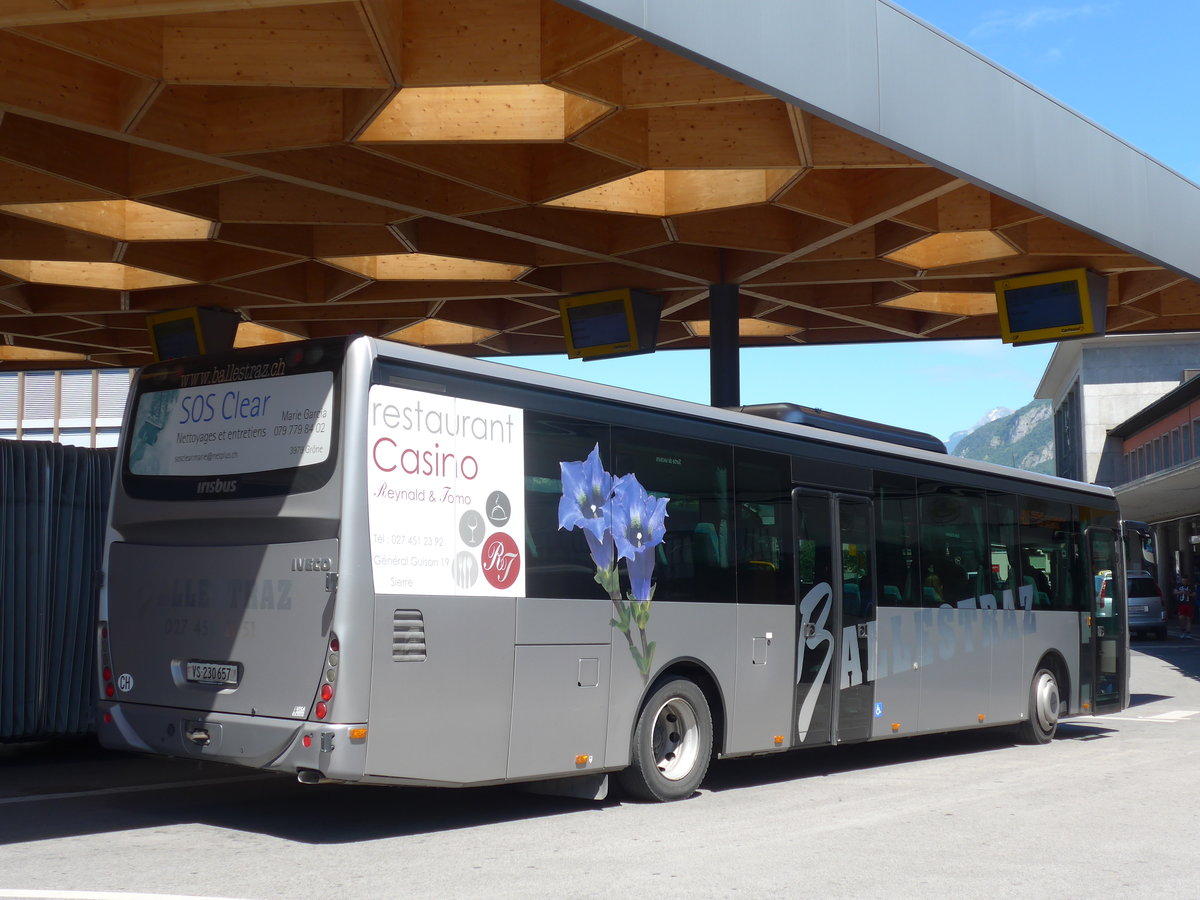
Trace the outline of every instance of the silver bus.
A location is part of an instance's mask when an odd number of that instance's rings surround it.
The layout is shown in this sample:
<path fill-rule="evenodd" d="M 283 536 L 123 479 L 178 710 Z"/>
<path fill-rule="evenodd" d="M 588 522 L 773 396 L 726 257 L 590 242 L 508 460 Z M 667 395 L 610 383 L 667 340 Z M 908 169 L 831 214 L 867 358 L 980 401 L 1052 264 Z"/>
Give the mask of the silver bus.
<path fill-rule="evenodd" d="M 1127 704 L 1127 641 L 1118 512 L 1110 490 L 949 457 L 912 433 L 856 428 L 786 404 L 726 411 L 361 337 L 278 345 L 146 366 L 131 389 L 111 507 L 98 637 L 101 742 L 108 747 L 219 761 L 295 774 L 299 780 L 453 786 L 518 783 L 577 796 L 604 797 L 611 774 L 630 797 L 671 801 L 694 793 L 713 759 L 983 727 L 1012 726 L 1026 742 L 1049 742 L 1061 717 L 1118 711 Z M 1117 587 L 1100 601 L 1095 587 L 1104 572 Z"/>

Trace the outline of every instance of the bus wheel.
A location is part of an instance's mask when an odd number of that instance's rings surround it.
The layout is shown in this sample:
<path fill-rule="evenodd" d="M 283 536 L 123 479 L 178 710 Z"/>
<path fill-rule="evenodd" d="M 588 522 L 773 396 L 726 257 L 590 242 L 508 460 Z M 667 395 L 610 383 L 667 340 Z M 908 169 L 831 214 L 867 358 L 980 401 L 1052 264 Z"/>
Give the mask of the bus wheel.
<path fill-rule="evenodd" d="M 686 798 L 694 793 L 706 774 L 712 750 L 713 734 L 711 713 L 705 696 L 696 684 L 684 678 L 672 678 L 663 682 L 653 691 L 640 712 L 634 732 L 630 766 L 618 774 L 617 779 L 628 794 L 637 799 L 652 801 L 671 801 Z"/>
<path fill-rule="evenodd" d="M 1028 718 L 1018 726 L 1018 734 L 1023 743 L 1036 744 L 1046 744 L 1053 738 L 1058 724 L 1060 705 L 1059 686 L 1055 674 L 1050 668 L 1042 667 L 1036 673 L 1030 686 Z"/>

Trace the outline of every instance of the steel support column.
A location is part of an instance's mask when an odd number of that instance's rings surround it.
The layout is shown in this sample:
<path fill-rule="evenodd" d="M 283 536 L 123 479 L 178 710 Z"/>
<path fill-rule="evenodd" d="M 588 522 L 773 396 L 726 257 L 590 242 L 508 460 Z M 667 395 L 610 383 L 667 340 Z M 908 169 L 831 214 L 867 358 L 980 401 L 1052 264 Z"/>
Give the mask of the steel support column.
<path fill-rule="evenodd" d="M 711 404 L 715 407 L 740 407 L 739 318 L 739 289 L 737 284 L 710 284 L 710 390 Z"/>

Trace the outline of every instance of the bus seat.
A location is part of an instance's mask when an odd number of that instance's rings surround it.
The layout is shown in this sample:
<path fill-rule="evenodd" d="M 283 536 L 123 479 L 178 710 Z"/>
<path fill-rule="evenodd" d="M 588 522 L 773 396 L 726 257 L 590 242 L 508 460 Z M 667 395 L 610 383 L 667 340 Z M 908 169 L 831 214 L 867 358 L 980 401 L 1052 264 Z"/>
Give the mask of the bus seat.
<path fill-rule="evenodd" d="M 863 614 L 863 605 L 859 585 L 851 582 L 843 584 L 843 610 L 850 615 L 858 617 Z"/>
<path fill-rule="evenodd" d="M 893 585 L 883 585 L 883 595 L 884 605 L 895 606 L 902 606 L 904 602 L 899 588 Z"/>

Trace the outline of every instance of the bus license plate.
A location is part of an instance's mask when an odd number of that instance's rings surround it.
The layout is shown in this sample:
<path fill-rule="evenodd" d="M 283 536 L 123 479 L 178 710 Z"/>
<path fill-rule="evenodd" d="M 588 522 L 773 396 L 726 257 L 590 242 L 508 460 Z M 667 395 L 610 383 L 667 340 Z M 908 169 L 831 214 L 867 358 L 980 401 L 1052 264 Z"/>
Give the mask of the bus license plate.
<path fill-rule="evenodd" d="M 238 681 L 238 664 L 230 663 L 198 662 L 193 661 L 186 664 L 185 676 L 187 681 L 196 683 L 215 684 L 227 684 L 236 685 Z"/>

